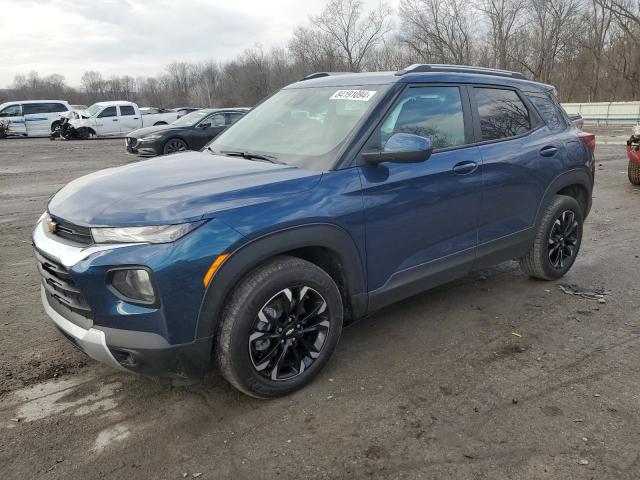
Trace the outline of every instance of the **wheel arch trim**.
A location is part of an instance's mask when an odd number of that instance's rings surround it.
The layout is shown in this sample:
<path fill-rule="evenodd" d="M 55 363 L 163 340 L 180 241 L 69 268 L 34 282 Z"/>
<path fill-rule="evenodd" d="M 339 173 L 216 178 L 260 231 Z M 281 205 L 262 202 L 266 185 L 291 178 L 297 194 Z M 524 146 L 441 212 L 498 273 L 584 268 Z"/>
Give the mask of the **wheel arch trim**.
<path fill-rule="evenodd" d="M 550 182 L 545 191 L 541 201 L 538 207 L 535 219 L 535 226 L 539 225 L 541 219 L 544 214 L 545 208 L 553 197 L 561 190 L 572 185 L 578 185 L 584 188 L 588 194 L 588 204 L 587 211 L 583 212 L 585 220 L 588 215 L 591 205 L 593 185 L 593 179 L 588 169 L 586 167 L 569 170 L 559 175 Z"/>
<path fill-rule="evenodd" d="M 235 285 L 249 272 L 259 264 L 278 255 L 285 254 L 290 251 L 307 247 L 319 247 L 328 249 L 337 255 L 344 269 L 347 291 L 355 305 L 353 309 L 359 313 L 366 309 L 366 279 L 363 261 L 352 237 L 344 228 L 331 223 L 316 223 L 289 227 L 253 238 L 234 249 L 217 271 L 206 290 L 199 312 L 195 338 L 212 336 L 215 332 L 225 301 Z"/>

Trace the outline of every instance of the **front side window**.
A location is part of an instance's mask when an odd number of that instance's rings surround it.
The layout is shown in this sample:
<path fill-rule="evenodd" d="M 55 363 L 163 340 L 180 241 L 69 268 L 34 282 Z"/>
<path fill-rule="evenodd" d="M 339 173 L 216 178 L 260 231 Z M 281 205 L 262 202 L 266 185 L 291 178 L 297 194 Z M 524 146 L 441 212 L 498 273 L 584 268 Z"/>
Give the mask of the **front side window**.
<path fill-rule="evenodd" d="M 215 127 L 224 126 L 225 124 L 225 119 L 224 114 L 216 114 L 211 116 L 204 119 L 201 123 L 204 124 L 210 124 L 211 127 Z"/>
<path fill-rule="evenodd" d="M 482 137 L 483 141 L 503 139 L 524 134 L 531 129 L 531 122 L 528 110 L 515 91 L 495 88 L 474 88 L 473 90 L 478 108 Z"/>
<path fill-rule="evenodd" d="M 98 118 L 110 117 L 114 117 L 117 116 L 116 106 L 112 106 L 105 108 L 98 116 Z"/>
<path fill-rule="evenodd" d="M 9 117 L 22 116 L 22 112 L 21 105 L 11 105 L 6 107 L 0 111 L 0 117 Z"/>
<path fill-rule="evenodd" d="M 341 148 L 345 145 L 373 107 L 384 97 L 390 85 L 358 85 L 356 86 L 333 86 L 290 88 L 283 89 L 246 114 L 241 121 L 228 128 L 210 144 L 209 149 L 215 153 L 224 151 L 251 152 L 274 157 L 276 161 L 312 170 L 325 170 L 331 168 L 336 162 Z"/>
<path fill-rule="evenodd" d="M 123 105 L 124 106 L 120 106 L 120 112 L 121 116 L 131 116 L 135 115 L 135 111 L 133 106 Z"/>
<path fill-rule="evenodd" d="M 465 144 L 465 133 L 464 116 L 460 92 L 460 88 L 453 86 L 410 87 L 366 144 L 365 151 L 381 151 L 389 138 L 395 133 L 408 133 L 421 136 L 430 139 L 435 150 L 453 147 Z"/>

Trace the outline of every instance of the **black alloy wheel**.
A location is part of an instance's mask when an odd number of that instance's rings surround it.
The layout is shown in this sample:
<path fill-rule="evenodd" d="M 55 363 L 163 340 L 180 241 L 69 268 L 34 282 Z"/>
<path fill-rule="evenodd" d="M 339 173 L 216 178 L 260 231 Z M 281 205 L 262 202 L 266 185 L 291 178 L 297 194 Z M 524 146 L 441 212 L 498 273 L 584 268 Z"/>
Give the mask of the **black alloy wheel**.
<path fill-rule="evenodd" d="M 259 311 L 249 335 L 249 349 L 252 365 L 259 374 L 273 381 L 291 380 L 301 374 L 313 364 L 319 356 L 327 338 L 331 324 L 327 309 L 327 302 L 320 293 L 308 286 L 296 286 L 283 289 L 269 299 Z"/>
<path fill-rule="evenodd" d="M 577 251 L 579 225 L 574 212 L 570 210 L 564 210 L 555 221 L 550 232 L 548 241 L 549 245 L 548 250 L 549 259 L 554 269 L 560 270 L 564 268 L 565 264 L 573 258 Z"/>
<path fill-rule="evenodd" d="M 178 138 L 172 138 L 165 143 L 163 151 L 164 154 L 171 154 L 181 152 L 188 150 L 187 143 L 182 140 Z"/>

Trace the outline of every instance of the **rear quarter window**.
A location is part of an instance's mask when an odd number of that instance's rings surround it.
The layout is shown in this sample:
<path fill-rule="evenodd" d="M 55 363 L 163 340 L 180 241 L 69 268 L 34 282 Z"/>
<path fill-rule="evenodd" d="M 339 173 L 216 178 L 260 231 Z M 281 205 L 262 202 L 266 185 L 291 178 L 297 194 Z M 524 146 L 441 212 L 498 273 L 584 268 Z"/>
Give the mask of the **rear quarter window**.
<path fill-rule="evenodd" d="M 498 140 L 522 135 L 531 130 L 531 119 L 527 108 L 516 92 L 512 90 L 493 88 L 477 88 L 473 89 L 478 111 L 482 136 L 482 141 Z"/>
<path fill-rule="evenodd" d="M 549 128 L 554 131 L 564 130 L 567 126 L 564 115 L 559 106 L 550 98 L 543 94 L 538 95 L 526 95 L 533 104 Z"/>

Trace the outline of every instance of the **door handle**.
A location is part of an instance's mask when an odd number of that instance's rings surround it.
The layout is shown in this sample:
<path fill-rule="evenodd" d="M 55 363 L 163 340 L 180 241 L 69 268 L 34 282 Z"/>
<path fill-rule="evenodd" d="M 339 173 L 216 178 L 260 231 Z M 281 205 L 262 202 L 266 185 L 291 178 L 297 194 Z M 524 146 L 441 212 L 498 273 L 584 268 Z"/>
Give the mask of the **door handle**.
<path fill-rule="evenodd" d="M 112 119 L 112 121 L 116 122 L 119 120 L 117 119 Z"/>
<path fill-rule="evenodd" d="M 464 161 L 460 162 L 453 167 L 452 170 L 455 174 L 462 175 L 473 173 L 477 169 L 478 165 L 476 162 L 470 161 Z"/>
<path fill-rule="evenodd" d="M 548 157 L 554 156 L 558 151 L 558 148 L 553 146 L 546 146 L 541 149 L 539 153 L 543 156 Z"/>
<path fill-rule="evenodd" d="M 134 117 L 133 119 L 138 120 L 138 117 Z"/>

